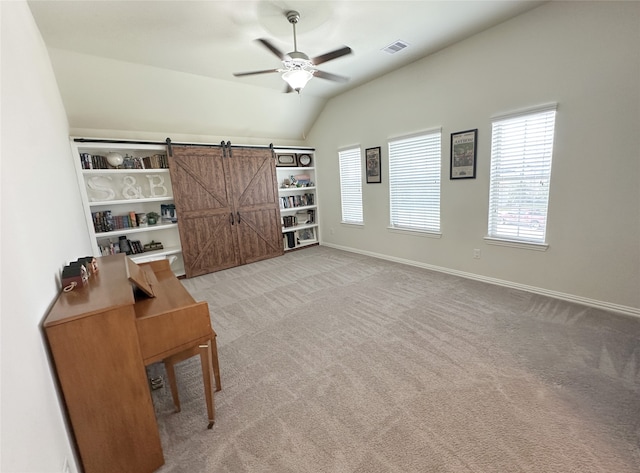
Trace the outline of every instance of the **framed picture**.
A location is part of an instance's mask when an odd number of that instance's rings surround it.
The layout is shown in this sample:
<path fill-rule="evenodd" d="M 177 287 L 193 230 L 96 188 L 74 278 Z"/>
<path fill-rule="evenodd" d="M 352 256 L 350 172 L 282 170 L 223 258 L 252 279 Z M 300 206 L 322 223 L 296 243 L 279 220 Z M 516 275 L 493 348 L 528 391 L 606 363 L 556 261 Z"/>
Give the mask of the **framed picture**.
<path fill-rule="evenodd" d="M 367 148 L 365 153 L 366 171 L 366 183 L 381 183 L 381 147 Z"/>
<path fill-rule="evenodd" d="M 298 166 L 303 167 L 308 167 L 312 165 L 312 158 L 310 154 L 297 154 L 297 158 Z"/>
<path fill-rule="evenodd" d="M 296 154 L 291 153 L 289 154 L 276 154 L 276 166 L 281 167 L 296 167 L 297 163 Z"/>
<path fill-rule="evenodd" d="M 477 138 L 477 129 L 474 129 L 451 134 L 451 152 L 450 179 L 467 179 L 476 177 L 476 160 Z"/>
<path fill-rule="evenodd" d="M 298 238 L 300 243 L 304 243 L 312 241 L 315 241 L 315 233 L 313 228 L 306 228 L 308 229 L 303 229 L 298 231 Z"/>

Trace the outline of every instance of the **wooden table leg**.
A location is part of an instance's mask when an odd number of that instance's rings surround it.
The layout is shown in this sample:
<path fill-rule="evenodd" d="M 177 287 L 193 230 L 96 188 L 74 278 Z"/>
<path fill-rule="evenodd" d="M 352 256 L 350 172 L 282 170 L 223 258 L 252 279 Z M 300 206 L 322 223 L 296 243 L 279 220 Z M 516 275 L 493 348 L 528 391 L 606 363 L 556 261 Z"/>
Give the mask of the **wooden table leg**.
<path fill-rule="evenodd" d="M 216 391 L 221 391 L 221 385 L 216 341 L 214 332 L 212 337 L 207 344 L 194 346 L 191 348 L 166 358 L 164 362 L 176 412 L 180 412 L 181 408 L 178 391 L 174 365 L 180 362 L 198 354 L 200 355 L 201 366 L 203 377 L 203 382 L 208 415 L 209 423 L 207 428 L 211 429 L 215 420 L 215 408 L 212 387 L 212 377 L 216 381 Z"/>
<path fill-rule="evenodd" d="M 215 421 L 215 411 L 214 400 L 212 390 L 212 379 L 211 374 L 212 364 L 212 356 L 211 352 L 212 338 L 207 345 L 200 345 L 200 357 L 203 376 L 205 395 L 209 420 L 208 429 L 211 429 Z"/>
<path fill-rule="evenodd" d="M 221 383 L 219 367 L 217 346 L 215 333 L 211 341 L 211 348 L 212 364 L 214 375 L 216 386 L 216 391 L 221 391 Z"/>
<path fill-rule="evenodd" d="M 175 371 L 173 362 L 169 361 L 170 362 L 165 362 L 165 367 L 170 387 L 175 408 L 175 412 L 180 412 L 181 408 L 177 386 Z"/>

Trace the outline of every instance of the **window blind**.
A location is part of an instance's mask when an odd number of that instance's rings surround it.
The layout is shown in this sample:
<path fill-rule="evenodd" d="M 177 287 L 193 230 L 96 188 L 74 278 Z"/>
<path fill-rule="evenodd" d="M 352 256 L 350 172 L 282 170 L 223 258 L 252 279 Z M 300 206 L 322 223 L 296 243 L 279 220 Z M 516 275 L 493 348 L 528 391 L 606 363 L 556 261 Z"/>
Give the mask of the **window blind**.
<path fill-rule="evenodd" d="M 440 232 L 440 190 L 441 168 L 441 132 L 439 131 L 395 140 L 389 142 L 389 178 L 390 200 L 390 223 L 392 228 L 411 230 Z"/>
<path fill-rule="evenodd" d="M 342 223 L 363 224 L 362 194 L 362 175 L 361 152 L 359 147 L 339 151 L 340 180 L 342 215 Z"/>
<path fill-rule="evenodd" d="M 488 233 L 490 237 L 536 243 L 545 243 L 549 192 L 556 109 L 555 105 L 527 113 L 495 119 L 492 124 L 492 136 L 490 190 Z"/>

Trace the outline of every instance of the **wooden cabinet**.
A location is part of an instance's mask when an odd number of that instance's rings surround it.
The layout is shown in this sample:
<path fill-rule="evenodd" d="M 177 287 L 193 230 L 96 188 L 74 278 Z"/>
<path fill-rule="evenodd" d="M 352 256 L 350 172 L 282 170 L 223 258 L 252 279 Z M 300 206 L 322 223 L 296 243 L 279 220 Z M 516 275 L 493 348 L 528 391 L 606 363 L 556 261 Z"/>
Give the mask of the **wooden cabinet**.
<path fill-rule="evenodd" d="M 276 149 L 276 161 L 279 165 L 276 168 L 279 190 L 279 201 L 283 239 L 283 246 L 285 251 L 318 244 L 319 240 L 318 229 L 318 213 L 317 186 L 315 170 L 315 155 L 312 149 L 300 149 L 292 150 Z"/>
<path fill-rule="evenodd" d="M 273 257 L 283 254 L 276 174 L 271 149 L 259 148 L 191 145 L 173 145 L 169 154 L 170 169 L 176 207 L 180 217 L 178 221 L 186 276 L 191 277 Z"/>
<path fill-rule="evenodd" d="M 143 143 L 109 140 L 71 138 L 73 154 L 94 256 L 104 256 L 119 250 L 121 236 L 129 241 L 138 242 L 141 247 L 161 244 L 163 248 L 153 249 L 130 255 L 133 260 L 139 262 L 162 258 L 170 259 L 172 269 L 176 275 L 184 275 L 181 253 L 181 245 L 177 223 L 167 216 L 154 225 L 146 223 L 139 225 L 138 218 L 152 211 L 163 215 L 162 209 L 170 208 L 174 201 L 171 181 L 166 154 L 166 145 L 155 143 Z M 110 165 L 107 158 L 111 152 L 123 156 L 123 163 L 117 166 Z"/>

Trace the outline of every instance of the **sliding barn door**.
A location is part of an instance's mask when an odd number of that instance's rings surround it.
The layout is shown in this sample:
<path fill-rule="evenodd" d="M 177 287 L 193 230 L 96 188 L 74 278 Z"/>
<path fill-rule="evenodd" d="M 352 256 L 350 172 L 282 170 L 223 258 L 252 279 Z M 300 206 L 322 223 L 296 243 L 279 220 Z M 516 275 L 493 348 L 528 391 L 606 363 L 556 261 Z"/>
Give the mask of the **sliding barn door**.
<path fill-rule="evenodd" d="M 236 226 L 230 223 L 235 219 L 228 180 L 226 179 L 225 164 L 228 158 L 223 157 L 223 149 L 219 147 L 172 146 L 172 151 L 169 155 L 169 166 L 177 213 L 186 277 L 192 277 L 240 265 L 239 254 L 235 232 Z"/>
<path fill-rule="evenodd" d="M 225 162 L 228 166 L 228 174 L 231 178 L 228 182 L 232 190 L 232 205 L 235 211 L 239 256 L 241 264 L 249 263 L 282 255 L 283 251 L 282 234 L 279 209 L 278 188 L 274 159 L 271 151 L 267 149 L 232 147 L 230 157 Z"/>

